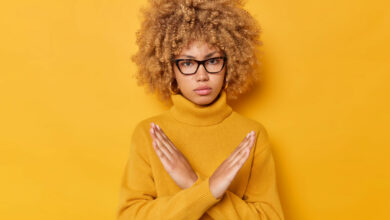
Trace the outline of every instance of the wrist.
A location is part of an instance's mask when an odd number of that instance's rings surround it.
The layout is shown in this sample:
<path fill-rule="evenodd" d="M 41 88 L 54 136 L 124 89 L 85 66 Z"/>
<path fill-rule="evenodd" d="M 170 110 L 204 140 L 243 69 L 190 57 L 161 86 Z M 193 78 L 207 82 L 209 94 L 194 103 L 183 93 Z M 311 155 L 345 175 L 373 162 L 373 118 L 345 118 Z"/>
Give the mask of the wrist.
<path fill-rule="evenodd" d="M 187 188 L 188 188 L 194 185 L 198 179 L 200 177 L 196 176 L 192 178 L 187 185 L 186 189 Z"/>

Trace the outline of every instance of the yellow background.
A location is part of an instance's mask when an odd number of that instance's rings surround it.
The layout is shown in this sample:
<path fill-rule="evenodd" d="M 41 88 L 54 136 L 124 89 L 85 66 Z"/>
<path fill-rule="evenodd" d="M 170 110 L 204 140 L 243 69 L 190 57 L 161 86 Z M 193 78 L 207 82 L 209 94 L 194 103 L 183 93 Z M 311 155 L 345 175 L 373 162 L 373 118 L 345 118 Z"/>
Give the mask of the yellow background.
<path fill-rule="evenodd" d="M 129 147 L 131 134 L 137 121 L 169 109 L 166 105 L 137 85 L 132 75 L 137 68 L 129 59 L 137 48 L 135 44 L 135 32 L 139 27 L 139 9 L 147 1 L 76 1 L 10 1 L 2 2 L 0 9 L 0 104 L 0 171 L 1 175 L 0 219 L 114 219 L 118 202 L 119 186 Z M 317 1 L 308 0 L 296 1 L 262 1 L 249 0 L 245 6 L 261 23 L 263 30 L 265 83 L 231 104 L 237 112 L 263 123 L 269 132 L 277 167 L 279 189 L 286 219 L 303 220 L 353 219 L 357 220 L 390 219 L 390 157 L 389 118 L 390 70 L 389 63 L 390 42 L 390 6 L 384 1 L 339 0 Z"/>

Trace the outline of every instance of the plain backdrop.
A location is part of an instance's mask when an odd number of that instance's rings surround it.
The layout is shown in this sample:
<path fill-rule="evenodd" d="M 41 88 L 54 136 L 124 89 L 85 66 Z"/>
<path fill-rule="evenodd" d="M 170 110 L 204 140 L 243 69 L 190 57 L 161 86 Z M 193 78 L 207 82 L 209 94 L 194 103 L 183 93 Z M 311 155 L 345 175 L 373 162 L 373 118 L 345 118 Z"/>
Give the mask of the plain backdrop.
<path fill-rule="evenodd" d="M 140 24 L 139 7 L 146 5 L 146 0 L 106 0 L 84 1 L 78 0 L 34 1 L 2 1 L 0 9 L 0 176 L 0 219 L 45 219 L 100 220 L 115 219 L 119 197 L 119 187 L 129 150 L 130 137 L 135 126 L 140 120 L 167 110 L 170 106 L 159 101 L 156 96 L 137 86 L 133 76 L 137 67 L 129 59 L 136 50 L 135 33 Z M 278 185 L 286 220 L 343 220 L 390 219 L 390 173 L 389 150 L 390 50 L 390 6 L 387 1 L 337 0 L 319 1 L 307 0 L 291 1 L 283 0 L 277 1 L 249 0 L 245 6 L 262 26 L 264 81 L 253 90 L 230 103 L 235 111 L 264 124 L 269 134 L 276 163 Z"/>

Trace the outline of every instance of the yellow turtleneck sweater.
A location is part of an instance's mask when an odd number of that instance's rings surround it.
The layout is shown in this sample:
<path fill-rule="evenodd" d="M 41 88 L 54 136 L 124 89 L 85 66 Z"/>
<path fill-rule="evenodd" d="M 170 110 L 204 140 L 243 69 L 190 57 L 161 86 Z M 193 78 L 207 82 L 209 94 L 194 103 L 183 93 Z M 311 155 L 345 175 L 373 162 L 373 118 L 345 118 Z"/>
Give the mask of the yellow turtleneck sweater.
<path fill-rule="evenodd" d="M 117 214 L 118 220 L 130 220 L 135 219 L 146 220 L 151 219 L 156 220 L 160 219 L 187 220 L 195 219 L 246 220 L 256 219 L 269 220 L 282 220 L 284 217 L 278 194 L 275 172 L 275 166 L 266 129 L 261 123 L 247 118 L 232 110 L 226 101 L 226 94 L 223 89 L 215 102 L 208 106 L 201 106 L 193 103 L 179 94 L 171 96 L 173 105 L 167 112 L 142 120 L 138 123 L 132 135 L 129 156 L 124 172 L 120 192 L 120 199 Z M 152 145 L 152 138 L 149 131 L 151 122 L 157 123 L 164 132 L 187 159 L 198 176 L 197 180 L 191 187 L 184 189 L 179 188 L 164 168 Z M 209 178 L 220 164 L 229 156 L 251 130 L 256 131 L 256 141 L 247 160 L 240 170 L 222 198 L 216 199 L 212 194 L 209 187 Z"/>

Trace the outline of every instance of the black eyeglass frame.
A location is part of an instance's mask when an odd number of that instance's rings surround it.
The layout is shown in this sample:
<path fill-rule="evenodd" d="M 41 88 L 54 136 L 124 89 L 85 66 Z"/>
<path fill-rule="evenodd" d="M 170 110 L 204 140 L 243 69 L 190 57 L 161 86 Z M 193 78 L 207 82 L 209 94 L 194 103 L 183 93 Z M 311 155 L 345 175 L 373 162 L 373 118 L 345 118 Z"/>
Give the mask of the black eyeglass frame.
<path fill-rule="evenodd" d="M 206 72 L 214 74 L 214 73 L 218 73 L 222 71 L 226 64 L 227 58 L 228 57 L 221 56 L 219 57 L 215 57 L 200 61 L 199 60 L 191 59 L 174 59 L 173 61 L 176 65 L 176 66 L 183 75 L 192 75 L 196 73 L 199 68 L 200 65 L 204 65 L 203 66 L 206 71 Z M 185 60 L 192 60 L 196 62 L 197 62 L 197 66 L 196 70 L 192 73 L 183 73 L 180 68 L 179 66 L 179 62 Z M 215 72 L 209 72 L 206 67 L 204 63 L 208 61 L 213 59 L 223 59 L 223 65 L 219 71 Z"/>

